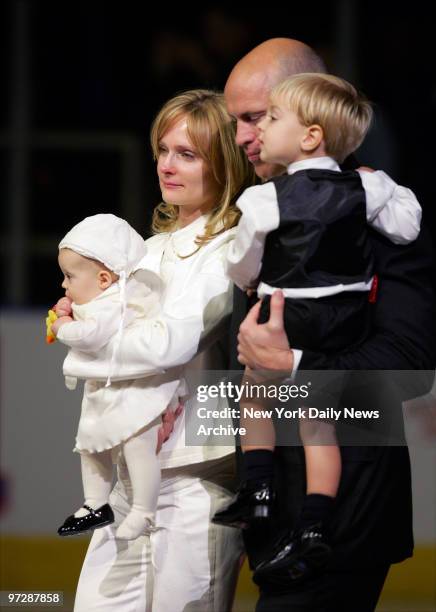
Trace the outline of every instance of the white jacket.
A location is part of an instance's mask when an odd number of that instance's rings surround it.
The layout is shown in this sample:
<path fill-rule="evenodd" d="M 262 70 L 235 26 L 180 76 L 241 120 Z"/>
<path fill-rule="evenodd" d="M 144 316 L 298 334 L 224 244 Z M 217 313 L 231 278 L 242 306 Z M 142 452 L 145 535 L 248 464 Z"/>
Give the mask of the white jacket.
<path fill-rule="evenodd" d="M 95 354 L 104 347 L 118 330 L 121 313 L 121 307 L 119 283 L 115 282 L 106 290 L 89 302 L 81 305 L 73 303 L 72 308 L 74 321 L 60 327 L 57 337 L 58 340 L 72 348 L 65 361 L 64 368 L 66 374 L 80 367 L 81 360 L 86 357 L 86 353 Z M 159 295 L 143 283 L 138 282 L 134 277 L 127 279 L 126 288 L 126 326 L 133 323 L 137 319 L 142 319 L 156 315 L 159 311 Z"/>
<path fill-rule="evenodd" d="M 175 397 L 179 382 L 174 368 L 169 375 L 152 376 L 146 379 L 117 381 L 108 386 L 102 381 L 86 380 L 84 390 L 81 415 L 76 440 L 75 451 L 98 452 L 117 446 L 154 420 L 163 412 Z M 83 367 L 83 361 L 91 358 L 98 359 L 103 349 L 117 335 L 121 313 L 121 299 L 118 281 L 90 302 L 82 305 L 72 304 L 74 321 L 64 325 L 59 330 L 58 339 L 71 347 L 64 363 L 64 372 L 72 372 Z M 127 281 L 125 289 L 126 308 L 125 325 L 142 325 L 146 319 L 159 314 L 159 295 L 144 284 L 131 277 Z M 69 388 L 74 388 L 76 379 L 67 374 L 66 383 Z M 110 367 L 112 355 L 105 352 L 106 366 Z M 117 367 L 118 357 L 113 365 Z"/>

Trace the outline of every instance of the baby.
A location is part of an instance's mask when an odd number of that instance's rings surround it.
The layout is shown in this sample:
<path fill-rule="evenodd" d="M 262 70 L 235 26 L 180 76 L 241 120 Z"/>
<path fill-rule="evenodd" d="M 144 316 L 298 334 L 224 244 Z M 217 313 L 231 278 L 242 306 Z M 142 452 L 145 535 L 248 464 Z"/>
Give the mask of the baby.
<path fill-rule="evenodd" d="M 84 219 L 67 233 L 59 245 L 59 265 L 64 276 L 62 285 L 66 295 L 56 305 L 57 320 L 52 324 L 52 333 L 71 349 L 63 365 L 67 387 L 74 389 L 77 381 L 72 375 L 76 365 L 90 364 L 90 379 L 86 379 L 75 450 L 80 453 L 85 503 L 75 514 L 68 517 L 58 531 L 61 536 L 73 535 L 110 524 L 114 521 L 114 514 L 108 502 L 112 484 L 112 460 L 120 450 L 124 455 L 132 486 L 133 494 L 131 511 L 117 529 L 116 538 L 130 540 L 153 529 L 160 482 L 160 470 L 156 453 L 157 438 L 162 414 L 169 404 L 175 405 L 180 381 L 172 375 L 161 375 L 140 379 L 115 381 L 117 372 L 117 350 L 125 325 L 140 325 L 144 318 L 156 315 L 159 311 L 158 292 L 134 277 L 133 272 L 140 267 L 146 252 L 144 240 L 127 222 L 111 214 L 99 214 Z M 109 375 L 106 381 L 92 379 L 92 359 L 114 337 L 112 356 L 108 368 Z M 148 466 L 145 478 L 144 466 Z"/>
<path fill-rule="evenodd" d="M 298 75 L 279 84 L 272 92 L 266 117 L 259 124 L 262 160 L 286 167 L 287 173 L 264 184 L 247 189 L 237 202 L 243 214 L 228 256 L 228 272 L 233 281 L 243 290 L 257 287 L 258 297 L 263 298 L 259 323 L 269 319 L 269 296 L 278 288 L 285 294 L 285 328 L 294 350 L 296 370 L 304 350 L 314 350 L 326 353 L 343 350 L 360 344 L 368 334 L 370 325 L 368 295 L 374 284 L 375 273 L 368 224 L 396 244 L 405 244 L 416 239 L 420 230 L 421 209 L 412 192 L 397 185 L 382 171 L 341 171 L 339 164 L 361 144 L 371 122 L 372 112 L 370 105 L 349 83 L 331 75 L 311 74 Z M 310 565 L 310 555 L 320 567 L 329 557 L 329 547 L 325 539 L 325 527 L 336 497 L 341 475 L 341 457 L 333 425 L 325 421 L 302 420 L 299 425 L 306 459 L 307 491 L 300 518 L 290 534 L 270 559 L 258 566 L 254 579 L 272 575 L 284 567 L 299 578 Z M 215 515 L 214 521 L 221 524 L 246 527 L 270 515 L 274 494 L 272 484 L 275 432 L 271 419 L 257 421 L 240 418 L 248 434 L 242 442 L 243 483 L 235 502 Z M 321 402 L 329 396 L 328 383 L 321 392 L 316 399 Z M 241 414 L 249 403 L 241 402 Z"/>

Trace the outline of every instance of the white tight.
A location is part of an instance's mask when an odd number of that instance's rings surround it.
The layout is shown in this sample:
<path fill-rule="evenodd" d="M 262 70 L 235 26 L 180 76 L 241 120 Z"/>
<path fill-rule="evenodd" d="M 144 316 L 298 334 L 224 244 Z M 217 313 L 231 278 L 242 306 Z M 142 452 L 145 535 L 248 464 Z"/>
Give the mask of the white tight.
<path fill-rule="evenodd" d="M 156 510 L 161 478 L 159 463 L 156 455 L 157 433 L 161 423 L 160 417 L 132 437 L 123 444 L 123 451 L 132 487 L 133 498 L 132 507 L 137 510 L 152 517 Z M 82 478 L 85 500 L 86 504 L 95 509 L 108 502 L 112 486 L 113 471 L 111 449 L 97 453 L 81 453 Z"/>
<path fill-rule="evenodd" d="M 125 460 L 132 485 L 133 499 L 133 507 L 140 509 L 145 513 L 155 513 L 157 505 L 161 479 L 161 472 L 159 462 L 156 453 L 157 438 L 158 430 L 161 425 L 161 417 L 155 421 L 124 443 L 123 450 Z"/>

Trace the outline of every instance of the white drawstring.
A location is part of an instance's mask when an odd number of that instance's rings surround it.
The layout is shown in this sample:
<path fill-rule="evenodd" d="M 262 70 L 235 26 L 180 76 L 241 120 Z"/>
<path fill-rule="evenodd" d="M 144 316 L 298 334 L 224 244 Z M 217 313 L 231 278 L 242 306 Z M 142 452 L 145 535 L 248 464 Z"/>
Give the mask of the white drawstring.
<path fill-rule="evenodd" d="M 116 362 L 118 351 L 121 341 L 124 326 L 126 309 L 126 272 L 122 270 L 119 276 L 119 283 L 121 306 L 121 315 L 120 320 L 114 342 L 114 346 L 111 359 L 108 378 L 106 382 L 105 387 L 109 387 L 111 383 L 111 378 L 113 374 Z"/>

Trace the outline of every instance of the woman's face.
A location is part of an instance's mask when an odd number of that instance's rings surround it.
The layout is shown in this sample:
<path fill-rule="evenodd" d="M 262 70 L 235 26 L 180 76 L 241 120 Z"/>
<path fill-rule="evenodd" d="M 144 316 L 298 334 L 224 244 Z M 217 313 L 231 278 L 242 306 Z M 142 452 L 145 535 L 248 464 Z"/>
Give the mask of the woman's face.
<path fill-rule="evenodd" d="M 158 175 L 163 201 L 180 207 L 180 213 L 186 212 L 203 214 L 214 205 L 216 190 L 209 165 L 198 153 L 188 138 L 186 118 L 182 118 L 167 130 L 160 140 L 157 167 Z"/>

